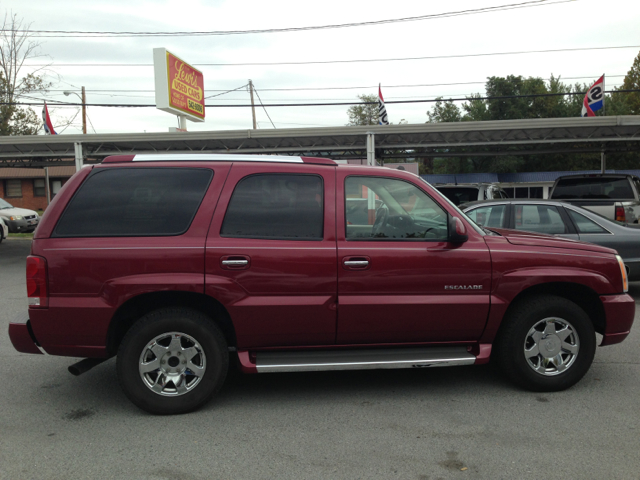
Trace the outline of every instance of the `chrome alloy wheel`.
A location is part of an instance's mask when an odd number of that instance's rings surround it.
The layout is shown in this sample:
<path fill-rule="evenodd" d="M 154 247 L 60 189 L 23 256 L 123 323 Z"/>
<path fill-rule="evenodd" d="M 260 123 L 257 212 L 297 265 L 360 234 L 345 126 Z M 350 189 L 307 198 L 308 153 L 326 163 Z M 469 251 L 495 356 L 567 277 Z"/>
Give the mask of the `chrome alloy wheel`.
<path fill-rule="evenodd" d="M 155 393 L 165 396 L 179 396 L 191 391 L 202 379 L 206 369 L 206 359 L 203 349 L 197 341 L 187 334 L 176 332 L 169 332 L 157 336 L 144 347 L 139 360 L 139 373 L 145 385 Z"/>
<path fill-rule="evenodd" d="M 579 338 L 576 330 L 571 323 L 563 319 L 555 317 L 550 317 L 537 322 L 527 333 L 524 344 L 524 354 L 529 366 L 538 373 L 545 376 L 555 376 L 564 372 L 576 361 L 580 346 Z"/>

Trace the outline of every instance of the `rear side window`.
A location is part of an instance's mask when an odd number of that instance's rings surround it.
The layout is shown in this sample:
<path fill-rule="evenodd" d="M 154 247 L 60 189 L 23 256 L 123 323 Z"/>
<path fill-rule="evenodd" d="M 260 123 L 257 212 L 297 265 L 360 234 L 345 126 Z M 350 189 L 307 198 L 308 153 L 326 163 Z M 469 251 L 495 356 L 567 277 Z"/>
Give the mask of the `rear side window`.
<path fill-rule="evenodd" d="M 580 214 L 570 209 L 567 209 L 568 212 L 575 224 L 577 228 L 579 233 L 585 234 L 604 233 L 610 233 L 591 220 Z"/>
<path fill-rule="evenodd" d="M 109 168 L 91 174 L 79 189 L 70 202 L 54 230 L 53 237 L 107 237 L 130 236 L 161 236 L 178 235 L 187 231 L 196 213 L 213 176 L 213 170 L 198 168 L 128 168 L 115 169 Z"/>
<path fill-rule="evenodd" d="M 227 210 L 220 233 L 222 237 L 301 240 L 323 240 L 323 182 L 321 177 L 314 175 L 280 174 L 256 174 L 244 178 L 236 185 Z"/>
<path fill-rule="evenodd" d="M 559 180 L 552 194 L 552 198 L 557 199 L 568 199 L 572 198 L 583 199 L 634 199 L 634 195 L 629 180 L 625 178 L 592 177 L 594 178 L 571 178 Z"/>
<path fill-rule="evenodd" d="M 558 210 L 555 206 L 541 205 L 515 205 L 515 229 L 547 234 L 563 234 L 567 233 L 566 227 Z"/>

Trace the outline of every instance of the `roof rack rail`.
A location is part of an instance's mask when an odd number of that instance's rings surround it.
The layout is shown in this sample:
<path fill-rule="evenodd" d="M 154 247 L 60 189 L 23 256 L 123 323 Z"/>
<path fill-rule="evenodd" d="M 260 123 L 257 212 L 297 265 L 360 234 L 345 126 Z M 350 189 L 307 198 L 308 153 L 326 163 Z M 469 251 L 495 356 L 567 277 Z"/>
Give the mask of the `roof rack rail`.
<path fill-rule="evenodd" d="M 162 154 L 151 154 L 119 155 L 109 156 L 104 159 L 102 163 L 146 162 L 179 161 L 213 161 L 236 162 L 265 162 L 288 163 L 302 163 L 324 165 L 338 165 L 334 160 L 323 158 L 292 156 L 260 155 L 226 154 L 204 154 L 164 153 Z"/>

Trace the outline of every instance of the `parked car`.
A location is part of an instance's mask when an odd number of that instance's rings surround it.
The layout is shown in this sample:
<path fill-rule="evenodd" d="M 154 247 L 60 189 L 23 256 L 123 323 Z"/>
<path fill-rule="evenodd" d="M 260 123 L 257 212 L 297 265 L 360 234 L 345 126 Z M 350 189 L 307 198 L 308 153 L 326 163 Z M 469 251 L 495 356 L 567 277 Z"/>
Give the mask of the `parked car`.
<path fill-rule="evenodd" d="M 477 184 L 435 185 L 433 186 L 456 205 L 469 202 L 490 199 L 509 198 L 509 195 L 501 188 L 498 185 L 489 183 L 479 183 Z"/>
<path fill-rule="evenodd" d="M 33 232 L 39 223 L 40 218 L 36 211 L 26 209 L 13 207 L 11 204 L 0 198 L 0 215 L 6 223 L 11 233 L 24 233 Z"/>
<path fill-rule="evenodd" d="M 550 199 L 564 201 L 593 211 L 607 218 L 627 223 L 637 223 L 640 216 L 640 178 L 634 175 L 624 174 L 585 174 L 583 175 L 572 175 L 559 177 L 555 182 L 549 195 Z"/>
<path fill-rule="evenodd" d="M 0 217 L 0 243 L 5 239 L 7 238 L 8 234 L 8 227 L 4 221 L 3 217 Z"/>
<path fill-rule="evenodd" d="M 160 154 L 115 156 L 78 171 L 55 196 L 36 231 L 26 264 L 28 308 L 9 324 L 9 336 L 17 351 L 87 358 L 69 367 L 76 375 L 115 355 L 120 385 L 130 400 L 142 409 L 157 414 L 183 413 L 200 407 L 222 388 L 230 363 L 238 363 L 244 373 L 254 373 L 383 368 L 387 369 L 482 364 L 493 358 L 514 383 L 535 391 L 555 391 L 571 387 L 588 371 L 594 357 L 597 331 L 603 336 L 601 345 L 620 343 L 630 333 L 636 302 L 628 295 L 625 265 L 614 250 L 592 244 L 510 230 L 495 233 L 483 230 L 421 178 L 407 172 L 376 167 L 339 165 L 330 160 L 301 157 Z"/>
<path fill-rule="evenodd" d="M 640 226 L 610 220 L 589 210 L 568 203 L 546 200 L 513 199 L 508 201 L 496 201 L 474 202 L 462 206 L 463 211 L 479 224 L 488 227 L 504 228 L 541 233 L 592 243 L 617 250 L 624 261 L 631 281 L 640 281 Z"/>

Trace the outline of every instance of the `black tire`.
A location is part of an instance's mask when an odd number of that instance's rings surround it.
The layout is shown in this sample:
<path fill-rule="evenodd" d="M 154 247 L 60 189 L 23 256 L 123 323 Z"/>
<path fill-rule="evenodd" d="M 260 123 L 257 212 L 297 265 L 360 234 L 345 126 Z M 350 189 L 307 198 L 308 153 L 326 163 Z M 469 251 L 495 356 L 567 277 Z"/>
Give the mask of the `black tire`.
<path fill-rule="evenodd" d="M 183 308 L 166 308 L 151 312 L 135 323 L 127 333 L 120 345 L 117 357 L 117 372 L 122 389 L 130 400 L 141 409 L 153 414 L 180 414 L 195 410 L 210 400 L 212 396 L 220 390 L 226 378 L 229 362 L 228 347 L 224 336 L 212 320 L 200 312 Z M 198 372 L 197 367 L 203 367 Z"/>
<path fill-rule="evenodd" d="M 564 298 L 550 295 L 540 295 L 522 301 L 515 305 L 505 319 L 496 341 L 495 360 L 509 379 L 527 390 L 543 392 L 559 391 L 569 388 L 580 380 L 590 368 L 595 353 L 596 343 L 594 327 L 588 315 L 576 304 Z"/>

